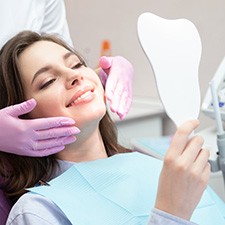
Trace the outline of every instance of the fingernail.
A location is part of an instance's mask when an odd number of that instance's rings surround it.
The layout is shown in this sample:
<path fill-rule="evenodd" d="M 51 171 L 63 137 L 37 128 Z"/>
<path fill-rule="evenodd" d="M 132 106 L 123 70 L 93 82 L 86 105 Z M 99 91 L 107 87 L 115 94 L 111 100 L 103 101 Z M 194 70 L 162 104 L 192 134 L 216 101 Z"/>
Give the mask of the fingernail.
<path fill-rule="evenodd" d="M 69 118 L 67 119 L 61 120 L 60 123 L 62 125 L 71 125 L 75 124 L 75 121 L 73 119 Z"/>
<path fill-rule="evenodd" d="M 76 127 L 72 127 L 71 130 L 72 134 L 76 134 L 80 133 L 80 130 Z"/>
<path fill-rule="evenodd" d="M 119 114 L 120 119 L 122 120 L 126 117 L 125 116 L 124 114 Z"/>
<path fill-rule="evenodd" d="M 63 145 L 70 144 L 76 141 L 76 137 L 74 136 L 71 136 L 64 138 L 63 143 Z"/>

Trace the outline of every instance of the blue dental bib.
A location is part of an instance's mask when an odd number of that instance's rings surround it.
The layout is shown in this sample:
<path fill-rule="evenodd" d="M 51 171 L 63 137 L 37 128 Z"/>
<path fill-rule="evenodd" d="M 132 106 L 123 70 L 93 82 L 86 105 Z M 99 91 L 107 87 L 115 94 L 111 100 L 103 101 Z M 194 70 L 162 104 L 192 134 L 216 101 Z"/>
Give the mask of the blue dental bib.
<path fill-rule="evenodd" d="M 120 154 L 107 158 L 89 162 L 76 163 L 64 173 L 56 178 L 49 182 L 49 186 L 40 186 L 29 189 L 33 192 L 45 196 L 53 201 L 66 215 L 73 225 L 85 225 L 90 224 L 97 225 L 101 224 L 108 225 L 146 225 L 149 217 L 150 212 L 154 205 L 157 191 L 158 181 L 162 166 L 162 162 L 154 158 L 136 152 Z M 204 193 L 202 198 L 192 217 L 192 221 L 202 225 L 225 225 L 224 215 L 221 210 L 225 211 L 225 207 L 222 201 L 213 193 L 211 189 L 207 189 Z"/>

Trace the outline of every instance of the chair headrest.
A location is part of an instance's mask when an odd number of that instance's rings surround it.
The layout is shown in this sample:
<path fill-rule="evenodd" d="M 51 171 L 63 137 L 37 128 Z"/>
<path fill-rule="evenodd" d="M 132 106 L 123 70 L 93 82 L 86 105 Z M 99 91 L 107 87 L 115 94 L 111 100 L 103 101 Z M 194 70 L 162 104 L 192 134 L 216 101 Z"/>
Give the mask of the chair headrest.
<path fill-rule="evenodd" d="M 1 189 L 0 190 L 0 216 L 1 220 L 0 221 L 0 225 L 5 225 L 8 215 L 12 206 L 9 200 Z"/>

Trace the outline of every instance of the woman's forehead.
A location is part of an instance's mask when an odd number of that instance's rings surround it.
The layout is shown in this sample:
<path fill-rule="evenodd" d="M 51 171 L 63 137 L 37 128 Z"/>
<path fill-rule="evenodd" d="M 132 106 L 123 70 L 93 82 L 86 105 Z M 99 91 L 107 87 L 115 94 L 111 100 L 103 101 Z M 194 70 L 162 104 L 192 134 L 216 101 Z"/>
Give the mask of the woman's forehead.
<path fill-rule="evenodd" d="M 63 46 L 57 43 L 50 41 L 42 40 L 34 43 L 27 48 L 21 53 L 19 57 L 19 61 L 23 61 L 23 63 L 35 63 L 34 60 L 39 60 L 43 62 L 49 62 L 52 60 L 58 59 L 66 60 L 72 55 L 75 60 L 77 59 L 78 61 L 79 57 L 78 55 L 73 52 L 69 50 Z"/>
<path fill-rule="evenodd" d="M 25 52 L 27 50 L 33 52 L 33 51 L 38 52 L 36 51 L 41 52 L 47 52 L 51 53 L 52 52 L 65 53 L 70 51 L 63 46 L 59 44 L 52 41 L 44 40 L 40 40 L 42 41 L 38 41 L 34 43 L 26 49 L 25 48 Z"/>

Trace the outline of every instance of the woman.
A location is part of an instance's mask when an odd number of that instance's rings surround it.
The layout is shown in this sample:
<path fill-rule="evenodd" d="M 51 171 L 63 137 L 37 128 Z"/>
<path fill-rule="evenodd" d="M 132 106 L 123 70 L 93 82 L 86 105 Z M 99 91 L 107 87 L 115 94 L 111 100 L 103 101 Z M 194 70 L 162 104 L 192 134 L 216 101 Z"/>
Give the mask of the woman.
<path fill-rule="evenodd" d="M 0 133 L 0 145 L 5 152 L 21 155 L 32 156 L 38 157 L 53 154 L 62 150 L 66 144 L 74 142 L 76 140 L 74 136 L 79 130 L 74 126 L 70 126 L 76 123 L 71 118 L 57 117 L 39 119 L 30 121 L 19 119 L 19 116 L 32 111 L 36 104 L 35 100 L 32 99 L 25 102 L 7 107 L 0 110 L 0 117 L 5 119 L 0 121 L 0 129 L 5 131 Z M 42 33 L 53 33 L 58 35 L 72 45 L 72 41 L 70 36 L 66 18 L 65 5 L 63 0 L 24 0 L 19 2 L 15 0 L 9 0 L 6 2 L 0 1 L 0 25 L 1 29 L 0 42 L 0 47 L 11 37 L 20 31 L 27 29 L 36 31 Z M 105 71 L 110 82 L 106 82 L 106 94 L 113 112 L 117 113 L 122 120 L 125 117 L 130 107 L 132 92 L 132 84 L 133 70 L 131 64 L 124 58 L 116 56 L 117 57 L 102 57 L 100 61 L 101 68 Z M 0 189 L 0 225 L 5 224 L 4 214 L 8 213 L 7 209 L 8 203 Z M 118 90 L 116 86 L 124 87 L 122 93 L 123 98 L 118 98 Z M 114 72 L 119 70 L 119 72 Z"/>
<path fill-rule="evenodd" d="M 33 156 L 46 156 L 58 152 L 63 149 L 66 143 L 71 143 L 75 141 L 73 135 L 77 133 L 77 129 L 69 126 L 75 123 L 69 118 L 51 118 L 51 121 L 46 118 L 39 120 L 33 120 L 32 123 L 18 119 L 19 116 L 32 110 L 37 104 L 34 99 L 9 108 L 0 109 L 0 117 L 6 118 L 0 121 L 0 129 L 4 129 L 5 133 L 0 133 L 0 146 L 4 147 L 4 151 L 20 155 Z M 0 42 L 0 48 L 9 39 L 19 32 L 23 30 L 27 29 L 42 33 L 48 33 L 55 34 L 59 36 L 72 46 L 73 45 L 68 27 L 65 5 L 64 0 L 24 0 L 19 2 L 15 0 L 9 0 L 6 2 L 0 1 L 0 25 L 1 29 Z M 101 68 L 107 73 L 107 77 L 110 82 L 106 82 L 106 94 L 112 111 L 118 114 L 121 119 L 125 117 L 129 110 L 131 102 L 132 90 L 133 69 L 130 63 L 122 57 L 116 56 L 114 57 L 101 57 L 100 62 Z M 40 135 L 31 135 L 33 130 Z M 108 10 L 107 6 L 104 10 Z M 122 96 L 118 96 L 119 92 Z M 120 86 L 120 91 L 117 87 Z"/>
<path fill-rule="evenodd" d="M 81 131 L 77 136 L 76 142 L 67 145 L 64 150 L 52 156 L 41 158 L 33 158 L 17 156 L 2 152 L 0 156 L 0 173 L 5 179 L 4 191 L 14 203 L 23 194 L 14 206 L 9 216 L 7 224 L 71 224 L 61 210 L 48 199 L 41 196 L 26 193 L 25 189 L 47 181 L 59 174 L 59 170 L 64 170 L 62 165 L 69 161 L 76 162 L 86 162 L 113 157 L 119 153 L 133 154 L 118 144 L 115 130 L 113 124 L 106 111 L 103 87 L 98 76 L 92 69 L 88 68 L 84 61 L 77 53 L 56 37 L 50 36 L 41 36 L 36 33 L 27 31 L 20 33 L 9 41 L 2 49 L 0 53 L 0 108 L 19 103 L 27 99 L 34 98 L 38 103 L 35 109 L 24 117 L 29 119 L 58 116 L 65 116 L 70 117 L 76 121 L 76 125 Z M 194 120 L 186 123 L 178 129 L 166 156 L 160 178 L 155 207 L 152 212 L 148 224 L 164 224 L 169 222 L 173 224 L 193 224 L 189 220 L 200 199 L 209 179 L 210 169 L 208 162 L 209 152 L 201 150 L 204 140 L 198 136 L 187 138 L 200 123 Z M 44 214 L 39 216 L 42 209 Z"/>

